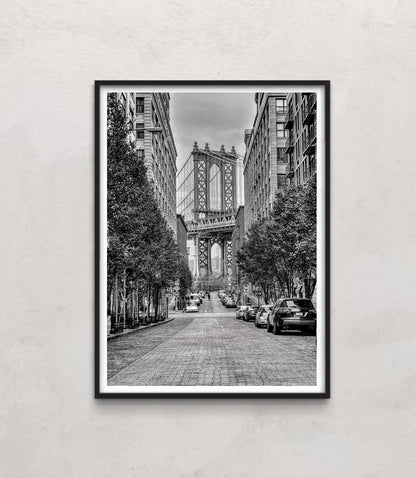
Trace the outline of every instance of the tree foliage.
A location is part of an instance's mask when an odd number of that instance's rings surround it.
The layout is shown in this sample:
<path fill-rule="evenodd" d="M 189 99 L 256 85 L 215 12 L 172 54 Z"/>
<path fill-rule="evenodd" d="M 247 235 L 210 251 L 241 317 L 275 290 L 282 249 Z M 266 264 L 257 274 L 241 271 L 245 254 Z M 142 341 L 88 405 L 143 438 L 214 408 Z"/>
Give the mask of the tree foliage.
<path fill-rule="evenodd" d="M 312 296 L 316 280 L 316 177 L 312 177 L 302 186 L 293 186 L 276 194 L 271 217 L 255 222 L 248 232 L 247 239 L 237 255 L 237 260 L 241 269 L 249 281 L 260 286 L 267 302 L 270 295 L 292 295 L 301 291 L 308 297 Z"/>
<path fill-rule="evenodd" d="M 186 296 L 191 288 L 193 280 L 191 271 L 190 271 L 187 259 L 183 255 L 179 253 L 178 256 L 178 267 L 179 289 L 179 293 L 182 298 Z"/>
<path fill-rule="evenodd" d="M 108 275 L 110 288 L 116 273 L 128 275 L 129 279 L 151 289 L 149 296 L 168 286 L 175 279 L 177 272 L 177 248 L 172 231 L 168 226 L 159 209 L 147 176 L 146 168 L 143 161 L 138 156 L 130 139 L 123 108 L 115 95 L 110 94 L 108 98 L 107 123 L 107 177 L 108 263 Z"/>

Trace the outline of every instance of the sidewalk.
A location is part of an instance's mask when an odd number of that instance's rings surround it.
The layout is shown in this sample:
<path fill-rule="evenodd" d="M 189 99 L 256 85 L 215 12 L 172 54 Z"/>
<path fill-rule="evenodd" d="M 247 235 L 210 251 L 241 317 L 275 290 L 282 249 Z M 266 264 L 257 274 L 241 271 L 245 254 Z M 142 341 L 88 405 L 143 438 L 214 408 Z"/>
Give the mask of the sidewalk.
<path fill-rule="evenodd" d="M 108 341 L 115 338 L 127 335 L 141 331 L 151 327 L 153 327 L 161 325 L 168 323 L 173 320 L 174 320 L 174 317 L 169 317 L 169 318 L 163 321 L 149 324 L 147 325 L 132 329 L 126 329 L 116 334 L 111 334 L 107 335 L 107 341 Z M 170 311 L 169 314 L 170 316 L 173 313 L 177 311 Z"/>
<path fill-rule="evenodd" d="M 169 310 L 169 317 L 173 315 L 183 314 L 181 313 L 183 313 L 183 309 L 180 309 L 176 310 Z"/>

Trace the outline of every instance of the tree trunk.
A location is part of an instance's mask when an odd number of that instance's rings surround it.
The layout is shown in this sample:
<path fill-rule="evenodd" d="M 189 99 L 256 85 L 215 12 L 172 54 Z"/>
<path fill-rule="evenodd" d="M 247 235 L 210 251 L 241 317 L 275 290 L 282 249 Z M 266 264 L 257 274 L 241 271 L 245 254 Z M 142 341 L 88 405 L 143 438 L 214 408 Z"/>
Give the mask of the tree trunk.
<path fill-rule="evenodd" d="M 126 287 L 126 269 L 124 269 L 123 274 L 123 328 L 127 327 L 126 326 L 126 310 L 127 306 Z"/>
<path fill-rule="evenodd" d="M 115 323 L 118 324 L 118 275 L 116 272 L 115 277 L 115 302 Z"/>
<path fill-rule="evenodd" d="M 159 309 L 159 293 L 160 291 L 158 285 L 155 289 L 155 292 L 154 296 L 156 300 L 155 307 L 155 321 L 157 320 Z"/>
<path fill-rule="evenodd" d="M 148 285 L 147 298 L 147 321 L 150 321 L 150 308 L 151 294 L 151 290 L 150 281 L 148 281 Z"/>

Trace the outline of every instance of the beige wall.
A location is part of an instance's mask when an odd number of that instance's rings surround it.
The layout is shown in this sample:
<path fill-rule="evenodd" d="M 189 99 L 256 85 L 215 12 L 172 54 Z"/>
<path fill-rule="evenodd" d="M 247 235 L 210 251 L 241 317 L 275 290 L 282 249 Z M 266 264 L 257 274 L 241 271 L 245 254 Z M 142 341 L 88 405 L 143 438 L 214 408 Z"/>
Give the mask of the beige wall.
<path fill-rule="evenodd" d="M 1 210 L 0 287 L 1 318 L 0 351 L 1 416 L 0 475 L 12 478 L 239 477 L 412 478 L 415 470 L 415 294 L 416 248 L 415 156 L 416 12 L 414 1 L 285 1 L 275 2 L 229 1 L 149 2 L 52 2 L 27 0 L 23 2 L 6 1 L 2 6 L 0 92 L 2 117 L 0 195 Z M 330 79 L 332 83 L 332 390 L 332 400 L 159 400 L 93 400 L 93 79 L 178 79 Z"/>

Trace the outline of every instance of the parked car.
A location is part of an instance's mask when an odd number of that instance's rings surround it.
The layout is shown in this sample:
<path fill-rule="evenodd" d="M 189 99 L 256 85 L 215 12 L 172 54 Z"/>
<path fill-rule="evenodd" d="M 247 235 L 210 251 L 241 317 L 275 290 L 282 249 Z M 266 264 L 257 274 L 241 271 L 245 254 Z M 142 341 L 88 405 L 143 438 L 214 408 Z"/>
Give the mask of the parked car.
<path fill-rule="evenodd" d="M 198 312 L 198 306 L 195 301 L 190 301 L 188 305 L 186 306 L 186 310 L 184 310 L 188 313 L 193 312 Z"/>
<path fill-rule="evenodd" d="M 285 330 L 295 330 L 306 333 L 316 334 L 316 311 L 311 300 L 310 299 L 296 298 L 283 298 L 278 300 L 269 316 L 269 320 L 267 324 L 267 328 L 268 332 L 272 332 L 276 335 Z"/>
<path fill-rule="evenodd" d="M 225 303 L 225 307 L 228 308 L 234 308 L 236 307 L 236 303 L 233 298 L 229 297 L 228 297 Z"/>
<path fill-rule="evenodd" d="M 225 294 L 221 297 L 221 301 L 224 306 L 226 302 L 229 298 L 229 296 Z"/>
<path fill-rule="evenodd" d="M 205 298 L 206 293 L 204 292 L 206 291 L 199 291 L 199 295 L 201 299 Z"/>
<path fill-rule="evenodd" d="M 226 295 L 225 291 L 223 290 L 219 290 L 218 292 L 218 296 L 220 299 L 225 295 Z"/>
<path fill-rule="evenodd" d="M 255 321 L 256 315 L 259 309 L 259 307 L 253 306 L 247 306 L 247 308 L 244 313 L 243 318 L 243 320 L 248 321 Z"/>
<path fill-rule="evenodd" d="M 244 318 L 245 313 L 249 307 L 245 305 L 242 305 L 238 307 L 236 311 L 236 319 L 240 319 Z"/>
<path fill-rule="evenodd" d="M 189 295 L 189 300 L 192 301 L 196 302 L 197 307 L 198 306 L 202 303 L 202 299 L 200 297 L 198 293 L 193 293 Z"/>
<path fill-rule="evenodd" d="M 272 304 L 267 304 L 259 307 L 255 318 L 255 325 L 257 328 L 261 327 L 265 325 L 267 328 L 269 313 L 272 308 Z"/>

